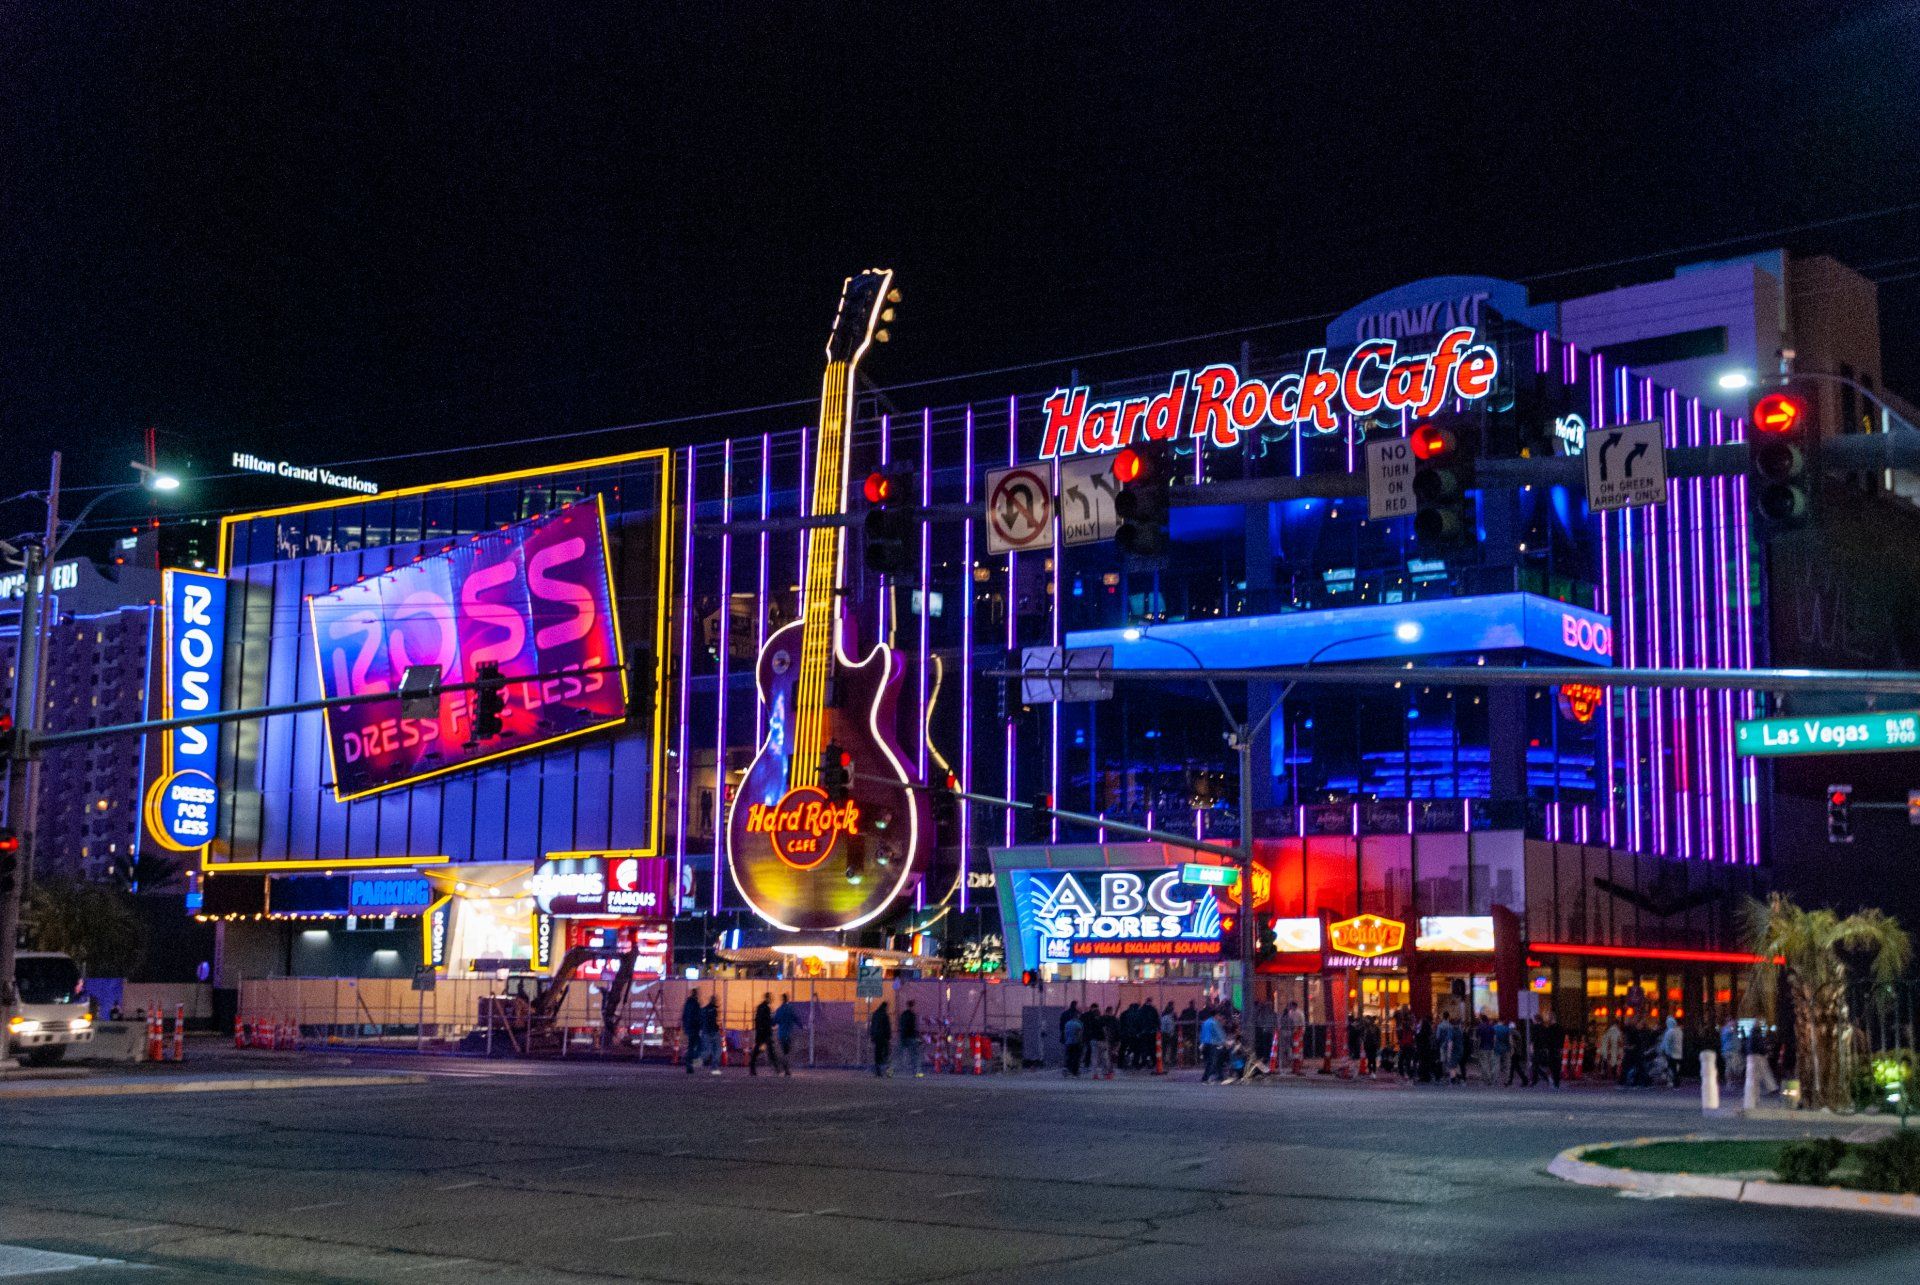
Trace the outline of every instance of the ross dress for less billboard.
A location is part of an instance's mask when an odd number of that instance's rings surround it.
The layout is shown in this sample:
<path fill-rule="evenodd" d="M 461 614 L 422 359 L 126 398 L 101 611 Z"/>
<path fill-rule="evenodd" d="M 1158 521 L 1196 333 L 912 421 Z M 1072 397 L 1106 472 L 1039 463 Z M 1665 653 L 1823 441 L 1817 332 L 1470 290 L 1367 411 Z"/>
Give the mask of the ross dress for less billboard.
<path fill-rule="evenodd" d="M 502 735 L 471 744 L 474 692 L 443 695 L 437 717 L 403 718 L 397 699 L 331 709 L 325 714 L 335 796 L 343 801 L 618 723 L 626 714 L 625 676 L 620 672 L 570 673 L 532 683 L 513 679 L 619 664 L 621 649 L 610 578 L 604 516 L 598 497 L 454 545 L 388 573 L 308 600 L 323 694 L 329 698 L 395 691 L 410 664 L 437 664 L 446 683 L 471 682 L 481 665 L 492 661 L 506 679 Z"/>

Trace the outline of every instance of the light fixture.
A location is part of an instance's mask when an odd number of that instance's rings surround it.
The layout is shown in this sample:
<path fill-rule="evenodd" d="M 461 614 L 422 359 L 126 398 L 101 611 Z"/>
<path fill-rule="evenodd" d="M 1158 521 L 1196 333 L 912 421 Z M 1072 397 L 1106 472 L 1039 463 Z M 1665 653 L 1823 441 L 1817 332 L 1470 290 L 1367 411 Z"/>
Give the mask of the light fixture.
<path fill-rule="evenodd" d="M 1753 382 L 1752 376 L 1744 370 L 1732 370 L 1723 373 L 1717 377 L 1716 383 L 1719 388 L 1729 391 L 1737 391 L 1746 389 L 1752 386 Z"/>
<path fill-rule="evenodd" d="M 1422 637 L 1423 627 L 1418 621 L 1406 620 L 1398 623 L 1394 626 L 1393 634 L 1396 639 L 1403 643 L 1411 643 L 1416 642 Z"/>
<path fill-rule="evenodd" d="M 137 461 L 130 461 L 129 464 L 140 476 L 142 486 L 151 491 L 166 493 L 178 490 L 182 484 L 178 477 Z"/>
<path fill-rule="evenodd" d="M 1129 643 L 1140 641 L 1144 636 L 1144 632 L 1138 627 L 1131 626 L 1126 628 L 1122 631 L 1122 638 Z"/>

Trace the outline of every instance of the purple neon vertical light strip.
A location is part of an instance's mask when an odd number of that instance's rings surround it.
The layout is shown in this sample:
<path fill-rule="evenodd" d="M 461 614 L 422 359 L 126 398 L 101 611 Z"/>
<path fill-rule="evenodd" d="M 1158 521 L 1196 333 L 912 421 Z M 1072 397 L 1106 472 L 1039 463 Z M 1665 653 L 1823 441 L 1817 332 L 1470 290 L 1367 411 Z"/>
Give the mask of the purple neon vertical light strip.
<path fill-rule="evenodd" d="M 925 782 L 929 768 L 928 738 L 924 733 L 929 712 L 931 567 L 930 556 L 930 526 L 921 522 L 919 580 L 920 598 L 918 651 L 919 671 L 919 710 L 916 736 L 920 779 Z M 931 409 L 923 410 L 920 470 L 921 490 L 920 501 L 923 507 L 932 504 L 932 438 Z"/>
<path fill-rule="evenodd" d="M 1734 480 L 1729 507 L 1734 517 L 1740 579 L 1736 589 L 1741 666 L 1749 668 L 1753 665 L 1753 625 L 1750 589 L 1752 583 L 1749 556 L 1750 538 L 1745 476 L 1739 476 Z M 1754 758 L 1748 757 L 1738 765 L 1746 814 L 1745 841 L 1747 863 L 1756 864 L 1760 861 L 1757 768 Z M 1756 707 L 1753 694 L 1747 691 L 1737 697 L 1740 716 L 1752 718 Z M 1731 767 L 1731 725 L 1735 697 L 1728 697 L 1729 712 L 1726 729 L 1729 745 L 1728 753 Z M 1739 421 L 1735 430 L 1736 440 L 1745 440 L 1746 432 L 1744 421 Z M 1716 421 L 1721 413 L 1715 410 Z"/>
<path fill-rule="evenodd" d="M 764 650 L 767 633 L 768 610 L 770 533 L 764 530 L 760 533 L 756 585 L 756 657 Z M 769 518 L 773 471 L 771 433 L 762 433 L 760 458 L 761 466 L 759 517 L 763 523 Z M 755 730 L 764 724 L 764 701 L 755 682 L 756 701 Z"/>
<path fill-rule="evenodd" d="M 890 641 L 889 619 L 892 608 L 892 592 L 879 593 L 875 616 L 876 641 L 885 642 Z M 884 412 L 881 417 L 880 434 L 880 464 L 883 469 L 892 463 L 892 447 L 891 416 Z M 851 450 L 851 432 L 849 431 L 848 449 Z"/>
<path fill-rule="evenodd" d="M 678 710 L 679 722 L 677 756 L 678 807 L 675 858 L 675 898 L 683 893 L 689 811 L 690 773 L 689 710 L 693 626 L 692 593 L 694 555 L 695 498 L 697 471 L 697 445 L 686 448 L 686 480 L 681 503 L 684 525 L 680 612 L 681 625 Z"/>
<path fill-rule="evenodd" d="M 1049 642 L 1057 648 L 1062 644 L 1061 623 L 1062 583 L 1064 558 L 1060 523 L 1056 520 L 1053 526 L 1051 592 L 1049 605 L 1050 629 Z M 1049 807 L 1057 807 L 1059 798 L 1061 738 L 1060 731 L 1060 701 L 1049 702 L 1050 751 L 1048 759 Z M 1055 497 L 1061 494 L 1061 462 L 1057 456 L 1052 462 L 1051 483 Z M 1049 819 L 1049 839 L 1056 844 L 1060 838 L 1058 817 L 1053 817 Z M 1196 442 L 1195 455 L 1196 482 L 1200 465 L 1200 447 Z"/>
<path fill-rule="evenodd" d="M 974 565 L 974 523 L 968 520 L 963 527 L 961 702 L 960 720 L 961 754 L 959 769 L 963 792 L 973 791 L 973 655 L 975 596 Z M 959 908 L 963 914 L 968 908 L 968 870 L 972 832 L 972 803 L 963 799 L 959 805 Z M 970 504 L 974 498 L 974 426 L 973 409 L 970 403 L 965 410 L 964 437 L 963 501 Z"/>
<path fill-rule="evenodd" d="M 726 810 L 728 679 L 730 641 L 732 538 L 731 533 L 722 533 L 721 541 L 720 599 L 717 678 L 716 755 L 714 786 L 716 817 L 724 817 Z M 724 825 L 715 826 L 711 910 L 716 913 L 722 909 L 724 880 L 723 875 L 722 836 Z M 732 438 L 723 442 L 722 524 L 731 522 L 733 497 Z"/>
<path fill-rule="evenodd" d="M 1666 486 L 1665 520 L 1668 556 L 1665 566 L 1669 611 L 1670 636 L 1669 663 L 1685 667 L 1687 662 L 1688 622 L 1685 572 L 1698 569 L 1691 567 L 1692 547 L 1681 528 L 1681 512 L 1689 507 L 1686 483 L 1670 479 Z M 1682 859 L 1693 857 L 1692 801 L 1697 781 L 1693 760 L 1694 737 L 1690 735 L 1688 707 L 1692 694 L 1678 690 L 1671 695 L 1674 754 L 1673 804 Z M 1690 445 L 1679 417 L 1678 394 L 1669 388 L 1662 396 L 1663 439 L 1671 446 Z"/>
<path fill-rule="evenodd" d="M 1670 792 L 1667 775 L 1670 758 L 1667 752 L 1664 693 L 1655 688 L 1649 702 L 1649 729 L 1652 747 L 1649 765 L 1649 799 L 1652 814 L 1654 851 L 1663 856 L 1668 854 L 1666 817 Z M 1663 584 L 1659 569 L 1661 565 L 1661 532 L 1658 512 L 1653 506 L 1636 511 L 1641 522 L 1646 566 L 1647 599 L 1645 613 L 1648 624 L 1647 655 L 1656 666 L 1664 661 Z M 1638 410 L 1642 421 L 1652 418 L 1651 382 L 1642 378 L 1638 385 Z"/>
<path fill-rule="evenodd" d="M 1008 553 L 1006 592 L 1006 647 L 1010 663 L 1017 663 L 1017 553 Z M 1005 731 L 1005 791 L 1003 798 L 1014 799 L 1016 784 L 1016 749 L 1013 719 L 1009 717 Z M 1017 395 L 1008 398 L 1008 466 L 1018 464 L 1017 421 Z M 1006 808 L 1004 820 L 1004 843 L 1009 846 L 1013 845 L 1015 832 L 1015 811 Z"/>
<path fill-rule="evenodd" d="M 1628 698 L 1627 740 L 1628 754 L 1628 820 L 1629 847 L 1636 852 L 1643 850 L 1645 813 L 1644 784 L 1641 768 L 1643 737 L 1637 693 L 1630 691 Z M 1621 551 L 1621 600 L 1627 621 L 1625 632 L 1629 666 L 1637 665 L 1641 649 L 1637 633 L 1641 613 L 1637 569 L 1638 552 L 1635 545 L 1633 516 L 1630 511 L 1620 513 Z M 1622 366 L 1613 373 L 1612 412 L 1616 423 L 1625 422 L 1631 412 L 1627 386 L 1628 370 Z"/>
<path fill-rule="evenodd" d="M 1715 600 L 1714 585 L 1725 585 L 1725 568 L 1716 566 L 1710 551 L 1710 540 L 1717 544 L 1719 522 L 1712 502 L 1718 495 L 1703 478 L 1692 479 L 1696 623 L 1695 662 L 1702 666 L 1712 665 L 1712 604 Z M 1710 862 L 1720 859 L 1715 782 L 1719 767 L 1717 729 L 1712 718 L 1713 695 L 1703 691 L 1695 694 L 1695 728 L 1700 739 L 1696 757 L 1700 779 L 1700 827 L 1705 858 Z M 1687 399 L 1691 445 L 1707 445 L 1699 400 Z"/>
<path fill-rule="evenodd" d="M 1615 694 L 1610 692 L 1605 703 L 1603 725 L 1606 764 L 1605 835 L 1608 846 L 1618 846 L 1617 797 L 1615 778 Z M 1611 553 L 1608 515 L 1597 515 L 1600 535 L 1601 611 L 1612 620 L 1612 596 Z M 1605 407 L 1603 359 L 1596 355 L 1589 361 L 1588 380 L 1592 430 L 1597 431 L 1605 425 Z M 1563 371 L 1567 382 L 1572 382 L 1575 358 L 1574 346 L 1569 343 L 1563 348 Z M 1615 621 L 1616 652 L 1620 649 L 1621 628 Z"/>

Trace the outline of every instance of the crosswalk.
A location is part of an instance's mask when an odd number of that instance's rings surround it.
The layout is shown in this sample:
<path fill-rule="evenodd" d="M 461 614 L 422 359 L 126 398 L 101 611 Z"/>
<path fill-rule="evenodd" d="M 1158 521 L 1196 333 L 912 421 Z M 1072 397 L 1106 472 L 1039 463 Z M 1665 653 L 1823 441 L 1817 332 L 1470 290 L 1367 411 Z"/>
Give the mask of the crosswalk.
<path fill-rule="evenodd" d="M 141 1266 L 121 1260 L 42 1250 L 16 1245 L 0 1244 L 0 1279 L 45 1276 L 85 1269 L 118 1268 L 139 1270 Z"/>

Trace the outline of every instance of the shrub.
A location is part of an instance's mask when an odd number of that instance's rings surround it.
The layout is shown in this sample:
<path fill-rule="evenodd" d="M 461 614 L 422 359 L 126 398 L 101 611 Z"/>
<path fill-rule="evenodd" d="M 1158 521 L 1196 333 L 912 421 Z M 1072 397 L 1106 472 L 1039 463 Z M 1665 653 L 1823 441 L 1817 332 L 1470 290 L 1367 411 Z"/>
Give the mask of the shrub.
<path fill-rule="evenodd" d="M 1920 1193 L 1920 1133 L 1904 1129 L 1861 1149 L 1862 1165 L 1862 1185 L 1872 1190 L 1891 1192 Z"/>
<path fill-rule="evenodd" d="M 1848 1144 L 1836 1138 L 1816 1138 L 1789 1143 L 1781 1151 L 1776 1164 L 1776 1174 L 1782 1182 L 1805 1185 L 1823 1185 L 1848 1151 Z"/>

